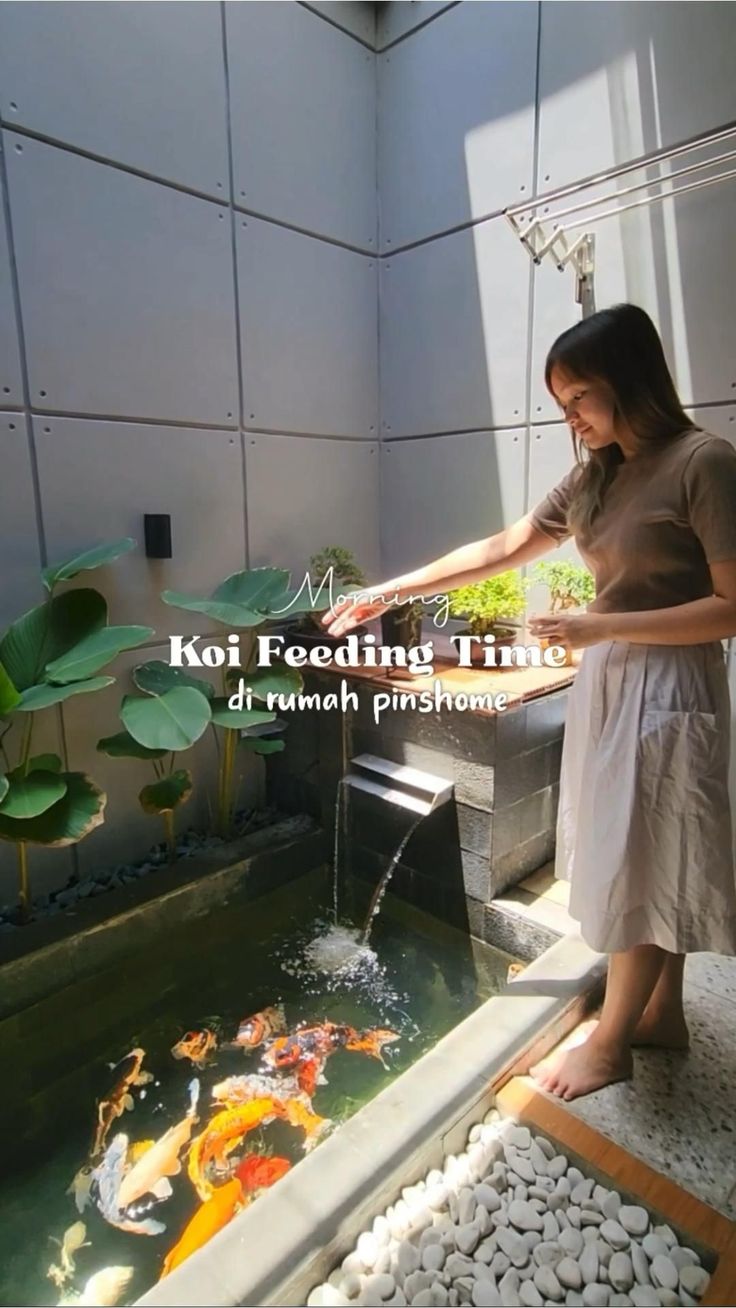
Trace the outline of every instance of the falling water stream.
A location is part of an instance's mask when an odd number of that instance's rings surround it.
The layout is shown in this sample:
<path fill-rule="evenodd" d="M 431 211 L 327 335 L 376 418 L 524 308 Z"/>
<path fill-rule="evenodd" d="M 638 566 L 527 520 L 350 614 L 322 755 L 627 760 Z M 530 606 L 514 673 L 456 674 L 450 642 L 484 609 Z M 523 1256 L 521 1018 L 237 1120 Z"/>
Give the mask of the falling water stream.
<path fill-rule="evenodd" d="M 363 945 L 367 943 L 373 922 L 379 911 L 381 903 L 398 862 L 411 836 L 422 819 L 421 815 L 412 824 L 403 837 L 387 868 L 382 875 L 371 900 L 368 911 L 358 942 Z"/>

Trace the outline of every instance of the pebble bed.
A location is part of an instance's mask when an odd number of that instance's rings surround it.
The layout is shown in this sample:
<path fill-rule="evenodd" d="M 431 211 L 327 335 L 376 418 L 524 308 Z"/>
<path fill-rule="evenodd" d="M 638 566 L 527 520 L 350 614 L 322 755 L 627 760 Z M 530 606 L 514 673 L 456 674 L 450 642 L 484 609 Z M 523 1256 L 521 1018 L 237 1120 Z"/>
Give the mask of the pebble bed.
<path fill-rule="evenodd" d="M 94 897 L 123 886 L 171 865 L 165 841 L 153 847 L 138 861 L 101 868 L 83 879 L 70 879 L 65 886 L 50 893 L 35 897 L 27 921 L 31 922 L 64 912 L 73 913 L 76 904 L 85 898 Z M 264 809 L 239 811 L 235 818 L 232 837 L 226 842 L 219 836 L 199 833 L 192 828 L 180 836 L 176 846 L 176 860 L 190 857 L 207 849 L 213 849 L 274 822 L 282 815 L 272 806 Z M 0 934 L 23 929 L 17 906 L 8 906 L 0 909 Z"/>
<path fill-rule="evenodd" d="M 309 1308 L 333 1305 L 412 1305 L 427 1308 L 470 1304 L 482 1308 L 568 1304 L 602 1308 L 621 1304 L 647 1308 L 698 1304 L 711 1279 L 694 1250 L 680 1244 L 670 1226 L 657 1224 L 644 1207 L 631 1203 L 583 1173 L 547 1139 L 491 1110 L 482 1123 L 472 1127 L 464 1154 L 447 1156 L 443 1170 L 431 1170 L 424 1180 L 404 1189 L 400 1199 L 375 1219 L 337 1269 L 307 1297 Z"/>

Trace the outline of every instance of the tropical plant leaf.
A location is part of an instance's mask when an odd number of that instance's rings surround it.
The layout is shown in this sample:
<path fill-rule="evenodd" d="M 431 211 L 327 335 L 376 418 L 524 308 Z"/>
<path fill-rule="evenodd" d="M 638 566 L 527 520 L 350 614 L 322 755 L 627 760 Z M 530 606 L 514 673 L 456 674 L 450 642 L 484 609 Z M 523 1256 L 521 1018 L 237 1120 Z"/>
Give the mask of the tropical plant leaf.
<path fill-rule="evenodd" d="M 42 814 L 66 794 L 67 785 L 57 772 L 37 770 L 29 773 L 26 777 L 13 777 L 10 782 L 9 791 L 0 805 L 0 815 L 23 820 L 27 820 Z"/>
<path fill-rule="evenodd" d="M 87 835 L 104 821 L 104 811 L 107 795 L 97 787 L 88 775 L 77 772 L 66 772 L 59 775 L 68 787 L 63 797 L 37 817 L 25 820 L 16 819 L 0 814 L 0 838 L 14 843 L 23 842 L 53 847 L 60 847 L 76 843 Z"/>
<path fill-rule="evenodd" d="M 145 787 L 140 791 L 139 800 L 144 811 L 150 814 L 160 814 L 173 811 L 177 806 L 187 801 L 190 797 L 193 785 L 191 773 L 187 770 L 177 770 L 159 781 Z"/>
<path fill-rule="evenodd" d="M 0 717 L 7 716 L 17 705 L 20 699 L 20 694 L 14 685 L 5 668 L 0 662 Z"/>
<path fill-rule="evenodd" d="M 260 625 L 270 617 L 271 607 L 277 597 L 283 595 L 289 580 L 288 570 L 269 568 L 259 568 L 234 573 L 218 586 L 210 597 L 194 597 L 168 590 L 162 592 L 161 599 L 170 605 L 201 613 L 230 627 L 248 628 Z"/>
<path fill-rule="evenodd" d="M 9 787 L 9 783 L 7 778 L 4 774 L 0 774 L 0 801 L 3 800 L 8 791 Z"/>
<path fill-rule="evenodd" d="M 58 658 L 46 665 L 45 678 L 56 683 L 66 683 L 82 680 L 91 676 L 123 650 L 136 647 L 154 634 L 154 629 L 144 626 L 107 626 L 91 634 Z"/>
<path fill-rule="evenodd" d="M 142 697 L 128 696 L 124 697 L 120 713 L 124 726 L 138 742 L 150 748 L 177 751 L 189 748 L 203 733 L 210 722 L 211 717 L 209 701 L 199 691 L 189 687 L 177 687 L 159 696 Z"/>
<path fill-rule="evenodd" d="M 215 697 L 212 701 L 211 706 L 212 720 L 216 725 L 229 728 L 246 727 L 273 722 L 276 717 L 275 712 L 255 709 L 244 709 L 240 710 L 228 708 L 228 699 L 224 697 Z"/>
<path fill-rule="evenodd" d="M 281 739 L 274 739 L 243 736 L 240 742 L 241 747 L 254 754 L 261 755 L 271 754 L 283 751 L 285 747 L 285 742 Z"/>
<path fill-rule="evenodd" d="M 73 579 L 81 571 L 94 569 L 109 563 L 137 546 L 134 539 L 127 537 L 114 542 L 95 547 L 76 555 L 62 563 L 50 566 L 42 570 L 43 585 L 50 591 L 58 581 Z"/>
<path fill-rule="evenodd" d="M 93 589 L 80 588 L 68 591 L 50 599 L 26 613 L 9 627 L 0 641 L 0 660 L 14 686 L 21 692 L 42 682 L 47 664 L 57 659 L 92 633 L 104 627 L 107 621 L 107 604 L 103 596 Z"/>
<path fill-rule="evenodd" d="M 23 776 L 35 771 L 46 771 L 56 773 L 61 772 L 62 762 L 60 757 L 53 753 L 35 755 L 29 759 L 26 766 L 19 765 L 7 774 L 9 779 Z"/>
<path fill-rule="evenodd" d="M 92 692 L 114 683 L 115 678 L 110 676 L 101 676 L 63 686 L 47 685 L 42 684 L 34 686 L 23 692 L 16 711 L 23 712 L 35 712 L 65 700 L 75 695 Z"/>
<path fill-rule="evenodd" d="M 161 695 L 178 686 L 185 686 L 198 690 L 210 700 L 214 695 L 214 688 L 210 682 L 190 675 L 182 669 L 174 667 L 161 660 L 154 660 L 134 668 L 133 680 L 138 689 L 152 695 Z"/>
<path fill-rule="evenodd" d="M 111 757 L 123 757 L 141 759 L 159 759 L 166 756 L 170 751 L 166 749 L 152 749 L 141 744 L 131 736 L 129 732 L 124 731 L 99 740 L 96 747 L 97 751 Z"/>
<path fill-rule="evenodd" d="M 227 686 L 233 688 L 233 693 L 238 689 L 240 678 L 244 681 L 246 689 L 250 686 L 254 699 L 265 700 L 268 693 L 276 695 L 287 695 L 300 692 L 303 688 L 303 676 L 298 669 L 285 666 L 253 670 L 247 673 L 239 669 L 229 669 L 227 675 Z"/>

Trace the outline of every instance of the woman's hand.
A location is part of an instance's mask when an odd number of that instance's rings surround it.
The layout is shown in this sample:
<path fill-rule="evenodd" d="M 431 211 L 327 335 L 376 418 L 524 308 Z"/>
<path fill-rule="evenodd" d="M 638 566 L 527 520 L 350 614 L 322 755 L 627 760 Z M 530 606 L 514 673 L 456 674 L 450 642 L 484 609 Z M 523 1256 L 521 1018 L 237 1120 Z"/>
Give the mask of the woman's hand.
<path fill-rule="evenodd" d="M 609 639 L 606 627 L 604 613 L 569 614 L 562 613 L 530 618 L 528 622 L 529 629 L 532 634 L 553 644 L 563 645 L 570 649 L 583 648 Z"/>
<path fill-rule="evenodd" d="M 392 601 L 381 598 L 371 598 L 372 591 L 365 589 L 353 592 L 354 598 L 349 594 L 335 604 L 321 616 L 320 622 L 330 635 L 339 636 L 348 632 L 357 626 L 378 616 L 391 606 Z M 380 592 L 376 590 L 375 595 L 379 596 Z"/>

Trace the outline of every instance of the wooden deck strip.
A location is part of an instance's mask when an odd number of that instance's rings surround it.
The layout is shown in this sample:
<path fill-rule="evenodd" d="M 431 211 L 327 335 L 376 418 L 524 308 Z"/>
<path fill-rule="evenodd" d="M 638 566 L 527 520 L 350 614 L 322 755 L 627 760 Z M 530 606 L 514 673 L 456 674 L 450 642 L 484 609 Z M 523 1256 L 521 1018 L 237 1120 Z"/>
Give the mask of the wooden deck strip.
<path fill-rule="evenodd" d="M 511 1116 L 556 1140 L 565 1151 L 575 1155 L 593 1171 L 603 1174 L 622 1190 L 639 1198 L 643 1206 L 654 1210 L 669 1223 L 718 1256 L 718 1261 L 706 1294 L 700 1302 L 703 1306 L 736 1305 L 736 1224 L 647 1165 L 567 1111 L 562 1105 L 539 1093 L 526 1078 L 514 1077 L 497 1092 L 496 1103 L 502 1114 Z"/>

